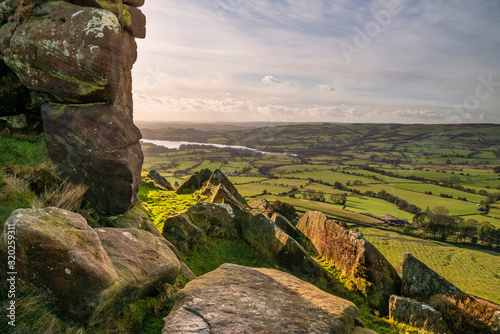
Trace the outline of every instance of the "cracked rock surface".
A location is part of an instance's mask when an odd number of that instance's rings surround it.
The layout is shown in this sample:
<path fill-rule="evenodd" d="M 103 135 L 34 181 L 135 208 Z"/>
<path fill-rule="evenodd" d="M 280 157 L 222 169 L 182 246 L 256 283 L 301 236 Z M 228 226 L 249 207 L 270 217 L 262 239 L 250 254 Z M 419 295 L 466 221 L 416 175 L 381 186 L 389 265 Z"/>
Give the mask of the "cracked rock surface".
<path fill-rule="evenodd" d="M 271 269 L 257 269 L 230 264 L 224 264 L 219 268 L 188 283 L 175 297 L 175 306 L 166 319 L 162 334 L 215 333 L 306 333 L 310 334 L 337 333 L 352 333 L 359 322 L 358 317 L 359 310 L 350 302 L 327 293 L 306 282 L 286 273 Z"/>
<path fill-rule="evenodd" d="M 137 201 L 143 157 L 139 142 L 141 135 L 133 123 L 132 79 L 131 70 L 137 58 L 137 46 L 134 38 L 145 38 L 146 19 L 138 8 L 144 4 L 143 0 L 119 0 L 27 1 L 0 0 L 0 82 L 10 89 L 0 89 L 0 115 L 16 116 L 21 112 L 39 114 L 41 109 L 49 156 L 62 172 L 64 178 L 88 186 L 87 199 L 105 216 L 122 214 L 133 207 Z"/>

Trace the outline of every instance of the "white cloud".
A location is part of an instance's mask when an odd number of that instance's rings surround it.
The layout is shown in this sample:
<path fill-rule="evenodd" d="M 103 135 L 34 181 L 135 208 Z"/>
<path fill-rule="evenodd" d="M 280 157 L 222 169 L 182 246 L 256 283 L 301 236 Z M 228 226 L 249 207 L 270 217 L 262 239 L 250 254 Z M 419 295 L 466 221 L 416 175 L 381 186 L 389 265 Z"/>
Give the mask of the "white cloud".
<path fill-rule="evenodd" d="M 323 85 L 318 85 L 318 87 L 319 87 L 321 91 L 329 92 L 333 92 L 337 90 L 332 86 L 330 85 L 321 84 Z"/>
<path fill-rule="evenodd" d="M 280 80 L 270 75 L 266 75 L 261 81 L 265 83 L 272 84 L 281 85 L 289 87 L 299 87 L 299 84 L 294 82 L 287 81 L 282 83 Z"/>
<path fill-rule="evenodd" d="M 269 75 L 265 76 L 262 80 L 262 82 L 266 83 L 275 84 L 279 84 L 281 83 L 279 79 L 272 77 L 274 76 Z"/>

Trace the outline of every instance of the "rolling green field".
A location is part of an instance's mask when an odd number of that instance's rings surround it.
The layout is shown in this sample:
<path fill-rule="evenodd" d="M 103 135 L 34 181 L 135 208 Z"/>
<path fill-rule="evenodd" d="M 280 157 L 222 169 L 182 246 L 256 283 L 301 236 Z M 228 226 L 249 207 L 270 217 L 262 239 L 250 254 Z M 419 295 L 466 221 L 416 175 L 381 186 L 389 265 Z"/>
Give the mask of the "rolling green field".
<path fill-rule="evenodd" d="M 467 293 L 479 296 L 500 304 L 500 253 L 463 247 L 457 247 L 445 243 L 429 240 L 424 240 L 403 235 L 398 233 L 361 226 L 357 226 L 367 240 L 372 244 L 401 272 L 402 253 L 410 253 L 429 267 Z"/>
<path fill-rule="evenodd" d="M 500 226 L 500 203 L 495 196 L 500 192 L 500 174 L 492 168 L 500 166 L 500 125 L 380 125 L 358 124 L 300 124 L 270 128 L 247 129 L 231 132 L 197 131 L 195 139 L 189 139 L 189 133 L 176 129 L 176 140 L 188 140 L 245 146 L 269 152 L 278 152 L 282 154 L 268 154 L 207 147 L 185 147 L 178 150 L 167 150 L 144 144 L 146 158 L 143 171 L 154 168 L 170 180 L 181 181 L 198 170 L 220 168 L 248 201 L 257 196 L 262 196 L 270 202 L 278 200 L 294 205 L 299 213 L 314 210 L 322 211 L 330 217 L 353 224 L 397 266 L 403 252 L 410 252 L 439 273 L 467 292 L 495 301 L 500 302 L 500 282 L 496 273 L 500 273 L 498 253 L 474 247 L 470 238 L 450 239 L 457 242 L 469 241 L 468 247 L 422 238 L 430 235 L 418 223 L 416 212 L 442 212 L 453 217 L 457 224 L 475 224 L 478 238 L 480 229 L 488 225 L 493 234 Z M 387 214 L 409 221 L 416 237 L 403 234 L 403 226 L 388 224 L 380 218 Z M 145 131 L 155 139 L 173 140 L 167 131 L 158 129 Z M 494 236 L 488 242 L 484 236 L 474 242 L 495 247 Z M 345 203 L 338 200 L 346 193 Z"/>
<path fill-rule="evenodd" d="M 234 132 L 211 132 L 197 131 L 195 140 L 247 146 L 263 150 L 287 152 L 294 154 L 264 154 L 248 155 L 206 147 L 170 150 L 145 159 L 144 170 L 153 168 L 178 182 L 196 171 L 206 168 L 213 169 L 219 168 L 227 174 L 244 196 L 253 197 L 258 195 L 279 196 L 284 200 L 291 198 L 305 199 L 311 193 L 322 194 L 326 205 L 336 203 L 328 203 L 331 195 L 348 194 L 346 209 L 361 213 L 369 213 L 381 216 L 388 214 L 411 221 L 414 214 L 399 209 L 396 205 L 371 196 L 363 196 L 367 191 L 377 193 L 384 191 L 423 210 L 444 207 L 449 213 L 463 218 L 489 222 L 500 228 L 500 209 L 492 207 L 487 215 L 477 210 L 479 205 L 488 199 L 487 195 L 500 191 L 500 176 L 491 169 L 499 163 L 500 127 L 493 125 L 468 125 L 464 126 L 438 125 L 399 125 L 331 124 L 296 125 L 254 129 L 245 129 Z M 145 131 L 159 139 L 168 139 L 169 134 L 175 133 L 176 139 L 188 140 L 193 131 L 187 131 L 184 139 L 182 129 L 168 130 L 157 129 Z M 451 162 L 454 158 L 466 159 L 466 163 L 455 165 Z M 334 190 L 334 183 L 340 183 L 342 188 Z"/>

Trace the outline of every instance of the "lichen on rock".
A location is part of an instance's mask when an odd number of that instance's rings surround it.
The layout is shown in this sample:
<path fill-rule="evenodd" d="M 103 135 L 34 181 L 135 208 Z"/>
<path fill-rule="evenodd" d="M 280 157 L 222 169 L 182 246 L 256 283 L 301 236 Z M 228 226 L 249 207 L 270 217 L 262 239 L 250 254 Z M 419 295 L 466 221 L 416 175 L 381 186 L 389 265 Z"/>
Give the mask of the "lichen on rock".
<path fill-rule="evenodd" d="M 103 215 L 116 215 L 126 212 L 137 202 L 139 179 L 143 159 L 139 142 L 140 134 L 133 124 L 132 78 L 131 69 L 137 58 L 137 46 L 134 39 L 145 37 L 145 17 L 137 7 L 143 5 L 144 1 L 129 1 L 124 5 L 123 0 L 76 0 L 72 3 L 65 1 L 17 1 L 9 0 L 0 2 L 0 68 L 5 64 L 12 70 L 0 76 L 0 82 L 9 82 L 9 89 L 0 89 L 0 115 L 14 116 L 33 109 L 39 112 L 43 105 L 45 115 L 43 120 L 49 154 L 65 177 L 89 187 L 88 197 Z M 89 124 L 85 112 L 92 109 L 104 113 L 103 121 L 109 121 L 105 128 L 98 122 L 90 129 L 83 129 L 74 124 Z M 65 126 L 61 127 L 60 118 L 54 117 L 65 112 Z M 33 104 L 33 95 L 27 94 L 25 88 L 41 97 Z"/>
<path fill-rule="evenodd" d="M 359 323 L 358 316 L 359 312 L 355 305 L 350 302 L 322 291 L 311 284 L 278 270 L 249 268 L 232 264 L 224 264 L 218 269 L 190 282 L 176 296 L 173 310 L 166 319 L 162 333 L 272 333 L 276 334 L 287 333 L 351 333 L 355 325 Z"/>

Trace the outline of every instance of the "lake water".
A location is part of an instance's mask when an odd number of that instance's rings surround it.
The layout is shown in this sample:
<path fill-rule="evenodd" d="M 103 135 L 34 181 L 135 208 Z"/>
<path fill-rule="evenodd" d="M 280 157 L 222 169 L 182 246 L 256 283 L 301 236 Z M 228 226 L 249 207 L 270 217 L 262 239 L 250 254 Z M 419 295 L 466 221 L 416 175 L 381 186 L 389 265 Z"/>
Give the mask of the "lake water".
<path fill-rule="evenodd" d="M 146 143 L 151 143 L 159 146 L 163 146 L 170 149 L 179 149 L 183 145 L 196 145 L 211 146 L 221 148 L 228 148 L 248 150 L 264 154 L 285 154 L 283 153 L 269 152 L 261 151 L 256 149 L 243 146 L 231 145 L 216 144 L 210 143 L 200 143 L 196 142 L 178 141 L 155 140 L 143 139 L 140 140 Z"/>

